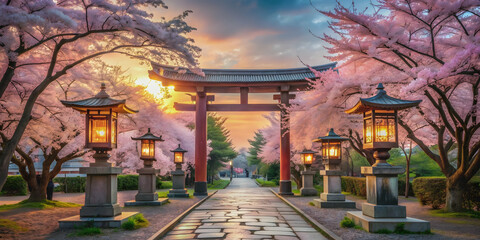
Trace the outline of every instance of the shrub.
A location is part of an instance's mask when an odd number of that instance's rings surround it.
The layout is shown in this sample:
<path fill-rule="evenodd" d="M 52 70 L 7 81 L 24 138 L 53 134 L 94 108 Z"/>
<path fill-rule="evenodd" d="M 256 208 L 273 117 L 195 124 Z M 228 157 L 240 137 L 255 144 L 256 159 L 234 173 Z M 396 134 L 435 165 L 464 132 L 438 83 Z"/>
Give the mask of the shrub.
<path fill-rule="evenodd" d="M 399 178 L 398 181 L 398 192 L 399 196 L 405 196 L 405 185 L 406 187 L 405 179 L 403 178 Z M 409 182 L 409 196 L 414 196 L 414 192 L 413 189 L 412 184 L 413 183 Z"/>
<path fill-rule="evenodd" d="M 143 227 L 147 227 L 149 225 L 149 221 L 148 220 L 144 218 L 143 214 L 138 214 L 137 216 L 131 217 L 125 222 L 121 225 L 122 229 L 129 230 L 133 230 L 138 229 Z"/>
<path fill-rule="evenodd" d="M 82 177 L 79 176 L 75 177 L 66 177 L 68 178 L 62 177 L 57 177 L 53 179 L 53 182 L 58 183 L 59 183 L 59 185 L 56 189 L 67 193 L 84 192 L 85 192 L 86 177 Z M 66 184 L 66 189 L 65 187 Z"/>
<path fill-rule="evenodd" d="M 355 223 L 350 218 L 346 217 L 344 217 L 344 219 L 340 222 L 340 226 L 344 228 L 350 228 L 355 227 Z"/>
<path fill-rule="evenodd" d="M 170 189 L 174 186 L 173 185 L 172 181 L 160 181 L 160 188 L 158 188 L 158 184 L 157 187 L 158 189 Z"/>
<path fill-rule="evenodd" d="M 446 195 L 445 191 L 446 185 L 446 178 L 440 177 L 420 177 L 414 179 L 413 183 L 413 187 L 415 195 L 419 200 L 422 205 L 429 205 L 434 209 L 438 209 L 442 207 L 445 202 Z"/>
<path fill-rule="evenodd" d="M 131 190 L 137 190 L 138 188 L 138 175 L 118 175 L 118 179 L 117 188 L 118 191 Z"/>
<path fill-rule="evenodd" d="M 341 177 L 342 181 L 342 191 L 348 192 L 355 195 L 365 197 L 366 195 L 366 179 L 361 177 Z"/>
<path fill-rule="evenodd" d="M 275 182 L 271 181 L 266 181 L 258 178 L 257 180 L 256 178 L 257 183 L 259 183 L 261 187 L 274 187 L 278 185 Z"/>
<path fill-rule="evenodd" d="M 27 195 L 27 184 L 24 179 L 20 176 L 8 176 L 6 181 L 1 192 L 2 195 Z"/>
<path fill-rule="evenodd" d="M 413 180 L 413 188 L 415 195 L 419 200 L 422 205 L 428 205 L 435 209 L 439 209 L 444 205 L 446 197 L 446 178 L 442 177 L 420 177 Z M 475 177 L 469 181 L 465 190 L 464 196 L 463 208 L 470 210 L 480 211 L 480 178 Z"/>

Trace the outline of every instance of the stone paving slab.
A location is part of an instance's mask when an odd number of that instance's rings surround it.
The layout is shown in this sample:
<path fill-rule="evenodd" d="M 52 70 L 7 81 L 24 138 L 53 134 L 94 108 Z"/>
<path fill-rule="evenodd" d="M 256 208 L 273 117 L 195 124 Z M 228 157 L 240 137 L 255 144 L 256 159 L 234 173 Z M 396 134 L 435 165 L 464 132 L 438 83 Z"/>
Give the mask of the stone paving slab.
<path fill-rule="evenodd" d="M 163 239 L 281 239 L 321 240 L 326 238 L 318 232 L 307 222 L 287 205 L 267 189 L 258 187 L 252 179 L 244 178 L 237 178 L 231 183 L 227 189 L 220 190 L 213 196 L 198 207 L 188 215 L 171 231 Z"/>

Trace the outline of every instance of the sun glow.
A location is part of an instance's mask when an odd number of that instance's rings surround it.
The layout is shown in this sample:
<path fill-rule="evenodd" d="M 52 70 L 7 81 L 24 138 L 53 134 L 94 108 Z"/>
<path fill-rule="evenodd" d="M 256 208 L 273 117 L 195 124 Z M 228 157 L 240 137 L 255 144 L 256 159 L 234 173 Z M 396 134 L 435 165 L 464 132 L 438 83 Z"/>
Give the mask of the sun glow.
<path fill-rule="evenodd" d="M 162 85 L 162 82 L 153 80 L 147 77 L 139 77 L 135 82 L 136 85 L 145 87 L 145 91 L 150 94 L 151 94 L 154 99 L 159 105 L 160 108 L 164 108 L 168 112 L 175 112 L 175 109 L 171 107 L 172 97 L 170 96 L 170 92 L 174 90 L 174 86 L 170 86 L 166 87 Z"/>

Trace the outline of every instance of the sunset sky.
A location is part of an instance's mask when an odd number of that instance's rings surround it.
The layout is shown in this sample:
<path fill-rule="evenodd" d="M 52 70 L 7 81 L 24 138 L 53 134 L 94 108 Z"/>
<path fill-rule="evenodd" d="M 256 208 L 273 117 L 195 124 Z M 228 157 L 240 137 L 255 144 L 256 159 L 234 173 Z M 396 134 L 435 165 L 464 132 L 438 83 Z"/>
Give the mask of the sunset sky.
<path fill-rule="evenodd" d="M 170 18 L 179 15 L 185 10 L 192 10 L 193 12 L 186 20 L 189 24 L 198 29 L 189 35 L 203 51 L 199 60 L 201 68 L 246 68 L 255 69 L 294 68 L 303 66 L 299 59 L 310 65 L 318 65 L 330 63 L 324 56 L 326 52 L 322 41 L 311 34 L 309 30 L 318 35 L 328 32 L 327 23 L 327 18 L 315 10 L 310 4 L 309 0 L 261 0 L 257 1 L 243 0 L 234 1 L 226 0 L 165 0 L 169 10 L 161 9 L 152 9 L 155 18 L 162 17 Z M 226 124 L 231 133 L 232 140 L 236 148 L 248 147 L 248 139 L 253 137 L 254 130 L 266 126 L 267 122 L 263 117 L 267 112 L 226 112 L 219 114 L 228 118 Z M 336 4 L 336 0 L 311 0 L 317 9 L 332 10 Z M 239 95 L 221 95 L 217 94 L 215 103 L 238 103 Z M 266 103 L 273 102 L 272 94 L 257 96 L 250 94 L 249 99 L 251 103 Z M 146 73 L 145 66 L 133 66 L 129 64 L 130 72 L 139 77 L 145 77 Z M 175 94 L 174 99 L 182 99 L 183 93 Z M 356 4 L 357 8 L 364 9 L 366 2 L 362 5 Z M 351 1 L 342 1 L 347 5 L 351 7 Z"/>

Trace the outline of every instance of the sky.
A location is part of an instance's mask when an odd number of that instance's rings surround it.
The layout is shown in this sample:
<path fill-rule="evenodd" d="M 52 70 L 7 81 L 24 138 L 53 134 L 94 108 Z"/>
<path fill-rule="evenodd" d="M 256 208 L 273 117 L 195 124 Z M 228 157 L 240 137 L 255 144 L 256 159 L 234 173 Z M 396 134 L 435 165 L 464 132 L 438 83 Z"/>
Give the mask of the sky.
<path fill-rule="evenodd" d="M 164 0 L 169 9 L 150 9 L 155 18 L 164 17 L 168 19 L 181 14 L 185 10 L 193 10 L 192 14 L 187 17 L 186 23 L 198 29 L 189 35 L 202 50 L 199 62 L 201 68 L 238 69 L 268 69 L 304 67 L 301 61 L 309 65 L 318 65 L 330 63 L 325 57 L 326 53 L 323 42 L 312 34 L 319 35 L 330 31 L 327 26 L 328 19 L 312 7 L 309 0 L 168 0 Z M 267 112 L 223 112 L 217 114 L 227 117 L 226 126 L 230 131 L 232 141 L 237 150 L 243 147 L 249 148 L 248 139 L 253 138 L 254 131 L 269 124 L 263 117 Z M 312 0 L 313 5 L 317 8 L 323 10 L 333 10 L 336 4 L 336 0 Z M 249 94 L 249 103 L 275 103 L 272 98 L 272 94 L 264 95 Z M 238 103 L 239 96 L 229 94 L 221 95 L 217 93 L 215 103 Z M 146 76 L 146 70 L 143 66 L 129 67 L 138 76 Z M 184 93 L 174 94 L 175 101 L 184 101 Z M 339 1 L 347 6 L 351 6 L 351 1 Z"/>

